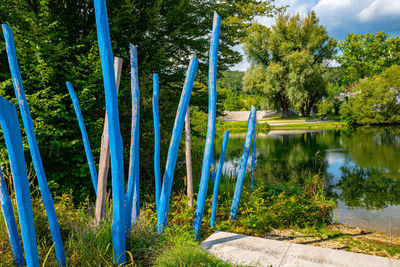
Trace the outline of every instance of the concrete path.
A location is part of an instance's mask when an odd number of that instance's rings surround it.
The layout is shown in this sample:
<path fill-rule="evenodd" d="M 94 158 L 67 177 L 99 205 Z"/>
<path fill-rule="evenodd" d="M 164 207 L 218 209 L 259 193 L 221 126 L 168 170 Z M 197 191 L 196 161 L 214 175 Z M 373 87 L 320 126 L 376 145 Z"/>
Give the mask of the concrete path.
<path fill-rule="evenodd" d="M 202 245 L 211 253 L 224 260 L 230 263 L 254 266 L 349 266 L 374 267 L 387 266 L 400 266 L 400 260 L 396 260 L 387 258 L 344 251 L 292 243 L 283 241 L 279 241 L 268 239 L 217 231 L 205 240 Z"/>

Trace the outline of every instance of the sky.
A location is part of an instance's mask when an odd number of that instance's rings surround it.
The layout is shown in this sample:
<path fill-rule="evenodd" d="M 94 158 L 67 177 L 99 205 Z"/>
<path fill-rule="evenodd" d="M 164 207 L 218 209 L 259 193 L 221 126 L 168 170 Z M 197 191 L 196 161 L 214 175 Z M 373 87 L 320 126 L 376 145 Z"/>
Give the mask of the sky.
<path fill-rule="evenodd" d="M 375 33 L 378 31 L 384 31 L 388 33 L 392 36 L 400 36 L 400 0 L 275 0 L 276 6 L 282 6 L 289 5 L 286 12 L 292 15 L 299 13 L 304 16 L 313 9 L 319 18 L 321 23 L 327 30 L 329 35 L 339 41 L 345 39 L 348 33 Z M 256 21 L 261 24 L 267 26 L 271 26 L 274 22 L 274 18 L 264 17 L 257 17 Z M 231 69 L 244 71 L 248 68 L 249 64 L 244 56 L 244 60 Z M 241 45 L 235 48 L 243 53 Z"/>

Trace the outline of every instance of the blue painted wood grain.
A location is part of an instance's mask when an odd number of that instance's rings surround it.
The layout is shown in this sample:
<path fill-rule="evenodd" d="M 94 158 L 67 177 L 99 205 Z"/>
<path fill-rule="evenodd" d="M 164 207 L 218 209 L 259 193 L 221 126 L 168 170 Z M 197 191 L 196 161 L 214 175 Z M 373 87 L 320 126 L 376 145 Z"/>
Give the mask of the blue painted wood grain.
<path fill-rule="evenodd" d="M 159 233 L 163 231 L 167 224 L 168 218 L 169 204 L 175 167 L 178 154 L 178 150 L 184 124 L 185 118 L 189 103 L 197 69 L 198 61 L 196 58 L 191 58 L 188 69 L 186 73 L 186 77 L 177 112 L 174 124 L 173 131 L 168 152 L 165 170 L 162 183 L 162 189 L 160 195 L 159 209 L 157 211 L 157 230 Z"/>
<path fill-rule="evenodd" d="M 66 262 L 64 249 L 54 207 L 53 199 L 49 190 L 41 157 L 34 131 L 33 124 L 23 87 L 22 79 L 15 51 L 15 47 L 14 40 L 11 28 L 7 25 L 3 24 L 2 27 L 6 44 L 6 48 L 14 89 L 21 114 L 23 123 L 27 137 L 33 164 L 36 173 L 43 202 L 48 218 L 52 240 L 54 244 L 57 260 L 61 265 L 65 266 Z"/>
<path fill-rule="evenodd" d="M 131 87 L 132 109 L 131 134 L 130 157 L 129 163 L 128 184 L 126 196 L 126 235 L 129 236 L 131 229 L 131 224 L 136 221 L 140 213 L 139 190 L 139 133 L 140 111 L 140 94 L 139 90 L 138 67 L 138 58 L 136 46 L 129 44 L 131 73 Z"/>
<path fill-rule="evenodd" d="M 0 123 L 4 136 L 13 176 L 15 195 L 16 193 L 17 206 L 19 218 L 26 261 L 28 267 L 40 267 L 39 261 L 35 230 L 34 226 L 32 206 L 30 195 L 29 182 L 28 180 L 21 133 L 19 126 L 19 122 L 15 105 L 0 96 Z"/>
<path fill-rule="evenodd" d="M 153 113 L 154 135 L 154 165 L 155 187 L 155 191 L 156 209 L 158 210 L 159 206 L 159 202 L 161 187 L 160 154 L 160 144 L 161 140 L 160 133 L 159 108 L 158 106 L 159 98 L 159 79 L 158 74 L 153 74 L 153 97 L 152 101 L 153 107 Z"/>
<path fill-rule="evenodd" d="M 77 96 L 73 88 L 72 84 L 68 81 L 66 83 L 74 108 L 77 118 L 81 133 L 85 151 L 86 156 L 88 163 L 92 181 L 96 195 L 97 193 L 98 177 L 96 167 L 94 161 L 90 144 L 85 125 Z"/>
<path fill-rule="evenodd" d="M 253 139 L 252 144 L 253 144 L 252 153 L 251 171 L 251 192 L 253 192 L 254 186 L 254 173 L 255 169 L 256 151 L 256 139 L 257 133 L 256 128 L 257 122 L 255 117 L 255 123 Z"/>
<path fill-rule="evenodd" d="M 1 170 L 0 171 L 0 202 L 3 215 L 9 238 L 13 253 L 14 257 L 14 262 L 16 266 L 25 266 L 25 260 L 23 255 L 22 246 L 19 237 L 16 223 L 14 215 L 12 203 L 8 194 L 6 186 Z"/>
<path fill-rule="evenodd" d="M 236 219 L 237 212 L 239 204 L 242 189 L 247 165 L 252 139 L 254 135 L 254 131 L 256 119 L 256 115 L 257 111 L 255 107 L 252 106 L 247 126 L 247 130 L 244 148 L 242 154 L 239 167 L 236 185 L 230 213 L 230 219 Z"/>
<path fill-rule="evenodd" d="M 219 160 L 217 172 L 216 177 L 214 184 L 213 192 L 212 207 L 212 211 L 210 221 L 210 226 L 213 227 L 214 225 L 216 214 L 218 195 L 218 193 L 220 180 L 222 173 L 224 162 L 226 151 L 227 146 L 229 138 L 229 131 L 225 131 L 223 141 L 221 152 Z"/>
<path fill-rule="evenodd" d="M 221 19 L 215 11 L 214 16 L 210 48 L 209 63 L 209 73 L 208 78 L 209 92 L 208 121 L 206 141 L 204 153 L 200 184 L 194 217 L 193 226 L 196 237 L 197 238 L 200 231 L 207 191 L 208 182 L 210 173 L 211 159 L 212 152 L 214 144 L 216 117 L 216 103 L 217 99 L 216 84 L 217 67 L 218 45 L 220 31 Z"/>
<path fill-rule="evenodd" d="M 108 115 L 111 164 L 112 180 L 113 213 L 112 234 L 114 253 L 114 260 L 117 265 L 122 264 L 126 262 L 126 257 L 125 253 L 126 249 L 124 212 L 125 210 L 124 172 L 123 153 L 122 136 L 121 138 L 118 107 L 117 92 L 114 73 L 113 56 L 111 45 L 106 4 L 106 0 L 94 0 L 97 32 L 99 49 L 101 61 L 105 94 L 107 117 Z"/>

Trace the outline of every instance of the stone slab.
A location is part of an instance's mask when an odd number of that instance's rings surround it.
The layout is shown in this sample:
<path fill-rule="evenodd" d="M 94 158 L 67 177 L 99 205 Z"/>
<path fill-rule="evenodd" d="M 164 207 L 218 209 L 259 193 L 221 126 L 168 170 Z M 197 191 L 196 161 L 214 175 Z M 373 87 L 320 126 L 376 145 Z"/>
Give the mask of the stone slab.
<path fill-rule="evenodd" d="M 383 266 L 400 267 L 400 260 L 391 259 L 387 258 L 350 252 L 332 249 L 292 243 L 284 241 L 280 241 L 243 235 L 225 232 L 220 232 L 216 231 L 201 244 L 207 250 L 221 259 L 232 264 L 238 264 L 254 266 L 283 266 L 287 267 L 292 266 L 347 266 L 378 267 Z"/>

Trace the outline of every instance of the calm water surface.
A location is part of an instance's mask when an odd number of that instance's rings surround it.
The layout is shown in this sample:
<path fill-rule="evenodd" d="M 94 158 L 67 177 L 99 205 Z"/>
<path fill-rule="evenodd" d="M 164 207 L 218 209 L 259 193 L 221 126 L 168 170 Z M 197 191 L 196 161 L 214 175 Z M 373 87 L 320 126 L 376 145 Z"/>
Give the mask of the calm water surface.
<path fill-rule="evenodd" d="M 400 127 L 382 127 L 378 128 L 360 128 L 349 130 L 304 130 L 259 132 L 257 136 L 256 179 L 262 183 L 277 183 L 304 176 L 306 171 L 319 172 L 328 178 L 328 183 L 333 192 L 337 194 L 338 208 L 334 213 L 335 220 L 340 223 L 372 230 L 389 233 L 391 224 L 393 234 L 400 235 Z M 227 151 L 226 159 L 223 172 L 236 174 L 237 169 L 244 144 L 245 134 L 239 134 L 231 133 Z M 218 159 L 223 136 L 216 136 L 216 156 Z"/>

